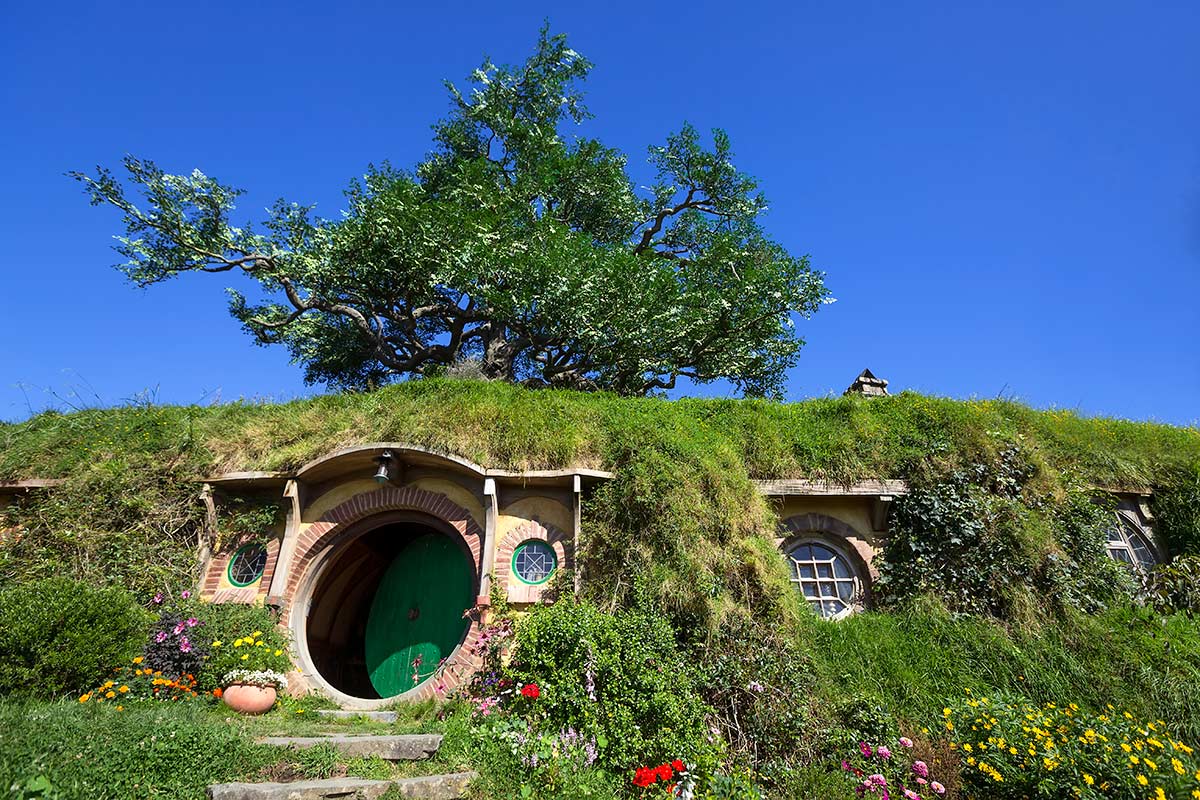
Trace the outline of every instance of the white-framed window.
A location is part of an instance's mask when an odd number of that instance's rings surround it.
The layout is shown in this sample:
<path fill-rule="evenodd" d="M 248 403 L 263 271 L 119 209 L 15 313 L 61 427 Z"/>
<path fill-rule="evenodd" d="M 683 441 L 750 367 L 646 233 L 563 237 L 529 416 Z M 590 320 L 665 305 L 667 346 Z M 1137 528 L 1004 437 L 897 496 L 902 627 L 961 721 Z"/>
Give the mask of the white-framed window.
<path fill-rule="evenodd" d="M 785 554 L 788 561 L 792 581 L 818 615 L 828 619 L 836 619 L 849 615 L 862 600 L 862 578 L 849 555 L 827 541 L 816 539 L 802 539 L 790 545 Z"/>
<path fill-rule="evenodd" d="M 1116 512 L 1113 526 L 1109 529 L 1106 547 L 1110 557 L 1134 570 L 1145 573 L 1159 563 L 1159 559 L 1151 542 L 1139 524 L 1121 512 Z"/>

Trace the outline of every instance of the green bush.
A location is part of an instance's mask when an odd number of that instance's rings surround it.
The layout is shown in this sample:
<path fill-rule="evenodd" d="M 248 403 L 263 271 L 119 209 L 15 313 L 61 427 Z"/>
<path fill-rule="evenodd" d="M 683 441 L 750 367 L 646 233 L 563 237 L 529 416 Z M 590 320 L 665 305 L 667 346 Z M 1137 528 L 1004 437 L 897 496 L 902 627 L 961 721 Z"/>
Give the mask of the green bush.
<path fill-rule="evenodd" d="M 140 652 L 150 615 L 138 606 L 129 593 L 118 589 L 100 589 L 64 578 L 54 578 L 0 589 L 0 693 L 46 698 L 75 694 L 92 687 Z"/>
<path fill-rule="evenodd" d="M 1168 551 L 1172 556 L 1187 555 L 1200 556 L 1200 463 L 1190 469 L 1180 471 L 1176 479 L 1164 486 L 1157 487 L 1151 500 L 1152 510 L 1156 519 L 1156 529 L 1166 545 Z"/>
<path fill-rule="evenodd" d="M 817 683 L 811 660 L 789 633 L 774 626 L 743 616 L 730 618 L 717 636 L 696 660 L 701 693 L 713 710 L 713 719 L 731 748 L 727 758 L 736 766 L 757 774 L 778 795 L 782 795 L 782 783 L 793 770 L 817 759 L 817 738 L 811 735 L 814 723 L 810 698 Z M 714 786 L 724 785 L 714 778 Z"/>
<path fill-rule="evenodd" d="M 698 693 L 691 666 L 674 645 L 674 632 L 663 619 L 634 611 L 608 613 L 586 603 L 564 602 L 538 609 L 518 625 L 510 670 L 517 681 L 538 684 L 542 693 L 536 704 L 538 713 L 553 730 L 569 728 L 601 738 L 599 763 L 618 772 L 646 764 L 681 759 L 693 766 L 711 759 L 704 718 L 710 711 Z"/>

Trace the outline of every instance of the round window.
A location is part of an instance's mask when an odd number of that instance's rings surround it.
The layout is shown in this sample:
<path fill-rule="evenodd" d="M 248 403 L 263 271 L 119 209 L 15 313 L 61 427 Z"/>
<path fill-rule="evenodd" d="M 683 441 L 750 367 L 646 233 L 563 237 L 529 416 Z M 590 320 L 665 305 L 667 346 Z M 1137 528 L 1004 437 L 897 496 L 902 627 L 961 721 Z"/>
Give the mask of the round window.
<path fill-rule="evenodd" d="M 540 584 L 545 582 L 552 576 L 557 564 L 557 559 L 554 549 L 544 541 L 538 540 L 530 540 L 519 545 L 513 556 L 513 571 L 520 580 L 527 584 Z"/>
<path fill-rule="evenodd" d="M 267 550 L 261 543 L 253 543 L 242 546 L 234 553 L 230 560 L 228 574 L 230 582 L 236 587 L 245 587 L 259 580 L 263 575 L 267 560 Z"/>
<path fill-rule="evenodd" d="M 859 578 L 846 556 L 823 543 L 808 541 L 793 547 L 788 553 L 791 579 L 817 614 L 826 618 L 838 618 L 850 613 L 859 598 Z"/>

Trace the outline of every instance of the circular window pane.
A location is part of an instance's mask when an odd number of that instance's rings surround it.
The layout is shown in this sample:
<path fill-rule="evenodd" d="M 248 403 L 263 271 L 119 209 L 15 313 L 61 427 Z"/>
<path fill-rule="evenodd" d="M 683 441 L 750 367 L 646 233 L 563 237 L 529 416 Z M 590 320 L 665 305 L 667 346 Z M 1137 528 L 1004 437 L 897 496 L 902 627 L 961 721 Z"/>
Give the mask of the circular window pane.
<path fill-rule="evenodd" d="M 827 618 L 836 618 L 846 615 L 853 607 L 858 591 L 857 578 L 853 567 L 846 557 L 829 547 L 811 542 L 795 546 L 788 554 L 791 565 L 793 580 L 816 613 Z"/>
<path fill-rule="evenodd" d="M 557 558 L 553 548 L 545 542 L 538 540 L 531 540 L 521 544 L 514 553 L 513 560 L 513 571 L 520 580 L 527 584 L 540 584 L 546 582 L 551 576 L 556 568 Z"/>
<path fill-rule="evenodd" d="M 266 548 L 261 544 L 253 542 L 238 549 L 231 558 L 228 571 L 229 580 L 234 586 L 245 587 L 259 580 L 262 576 L 265 569 L 267 558 Z"/>

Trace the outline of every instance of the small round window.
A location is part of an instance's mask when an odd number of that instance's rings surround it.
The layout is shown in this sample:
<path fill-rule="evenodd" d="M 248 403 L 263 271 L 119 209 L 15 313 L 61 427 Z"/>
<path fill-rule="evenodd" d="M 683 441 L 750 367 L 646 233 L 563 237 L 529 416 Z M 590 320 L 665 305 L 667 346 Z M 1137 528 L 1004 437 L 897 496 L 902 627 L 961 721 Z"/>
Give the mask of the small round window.
<path fill-rule="evenodd" d="M 523 543 L 518 547 L 513 556 L 513 571 L 520 580 L 527 584 L 540 584 L 545 582 L 552 576 L 557 564 L 557 559 L 554 549 L 544 541 L 536 540 L 531 540 Z"/>
<path fill-rule="evenodd" d="M 262 544 L 256 543 L 245 545 L 237 550 L 230 560 L 228 572 L 229 581 L 235 586 L 242 587 L 250 585 L 261 578 L 265 569 L 267 558 L 266 548 Z"/>
<path fill-rule="evenodd" d="M 787 553 L 792 580 L 817 614 L 828 619 L 840 618 L 851 612 L 860 595 L 860 580 L 848 559 L 841 553 L 821 543 L 809 541 L 794 547 Z"/>

